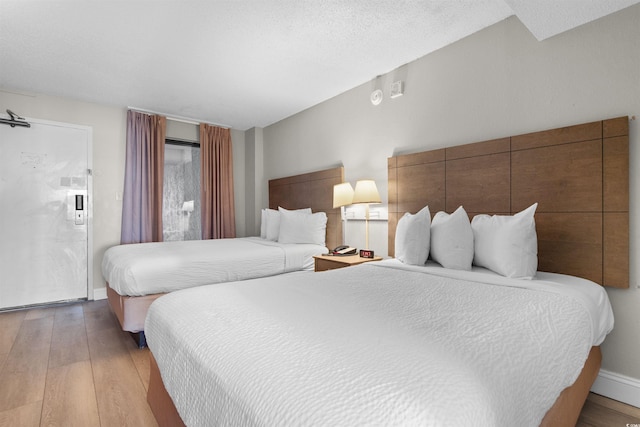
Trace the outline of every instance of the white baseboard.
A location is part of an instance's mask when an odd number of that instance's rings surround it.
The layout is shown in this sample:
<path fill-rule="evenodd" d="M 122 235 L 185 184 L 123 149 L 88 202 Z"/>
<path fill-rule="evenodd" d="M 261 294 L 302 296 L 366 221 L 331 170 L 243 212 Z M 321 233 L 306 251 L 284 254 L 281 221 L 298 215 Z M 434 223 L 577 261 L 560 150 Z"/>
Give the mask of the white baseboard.
<path fill-rule="evenodd" d="M 640 380 L 611 372 L 601 369 L 591 389 L 594 393 L 640 408 Z"/>
<path fill-rule="evenodd" d="M 100 288 L 94 289 L 93 295 L 93 299 L 96 300 L 100 300 L 107 299 L 107 290 L 105 286 L 104 288 Z"/>

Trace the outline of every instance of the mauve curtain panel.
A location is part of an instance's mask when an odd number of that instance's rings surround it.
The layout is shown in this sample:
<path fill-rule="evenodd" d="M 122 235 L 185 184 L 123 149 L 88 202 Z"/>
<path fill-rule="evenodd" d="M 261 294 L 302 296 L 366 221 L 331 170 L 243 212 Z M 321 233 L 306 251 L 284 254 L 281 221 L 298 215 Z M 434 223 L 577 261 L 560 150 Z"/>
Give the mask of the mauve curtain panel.
<path fill-rule="evenodd" d="M 123 206 L 121 236 L 121 244 L 152 242 L 158 242 L 163 240 L 162 209 L 163 189 L 164 148 L 166 131 L 166 117 L 146 114 L 129 110 L 127 114 L 127 130 L 125 180 L 123 199 Z"/>
<path fill-rule="evenodd" d="M 233 175 L 232 143 L 230 129 L 204 124 L 200 124 L 201 183 L 201 221 L 202 239 L 232 238 L 236 236 L 234 198 Z"/>

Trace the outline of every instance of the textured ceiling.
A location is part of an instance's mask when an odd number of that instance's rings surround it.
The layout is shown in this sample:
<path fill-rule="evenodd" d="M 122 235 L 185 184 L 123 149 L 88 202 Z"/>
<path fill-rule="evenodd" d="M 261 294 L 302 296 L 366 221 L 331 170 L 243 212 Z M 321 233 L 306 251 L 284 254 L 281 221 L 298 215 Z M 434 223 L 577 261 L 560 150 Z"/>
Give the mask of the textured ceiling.
<path fill-rule="evenodd" d="M 232 0 L 223 1 L 159 0 L 0 0 L 0 87 L 67 97 L 121 107 L 129 106 L 241 129 L 266 126 L 339 94 L 513 15 L 517 16 L 539 41 L 634 4 L 640 0 Z"/>

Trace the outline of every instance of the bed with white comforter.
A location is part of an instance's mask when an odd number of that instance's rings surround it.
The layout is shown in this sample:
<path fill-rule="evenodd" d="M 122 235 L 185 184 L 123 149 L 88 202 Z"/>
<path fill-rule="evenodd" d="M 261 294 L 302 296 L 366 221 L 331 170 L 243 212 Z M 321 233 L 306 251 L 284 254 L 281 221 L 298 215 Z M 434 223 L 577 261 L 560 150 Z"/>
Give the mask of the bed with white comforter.
<path fill-rule="evenodd" d="M 164 293 L 195 286 L 269 276 L 300 270 L 313 270 L 314 263 L 313 256 L 329 252 L 324 245 L 306 244 L 280 243 L 255 237 L 241 238 L 147 243 L 113 246 L 106 251 L 102 263 L 102 273 L 109 286 L 121 296 L 139 296 Z"/>
<path fill-rule="evenodd" d="M 592 346 L 599 345 L 613 326 L 613 317 L 607 294 L 599 285 L 574 277 L 539 272 L 536 280 L 513 280 L 476 268 L 470 272 L 431 267 L 413 267 L 391 260 L 314 274 L 295 274 L 184 290 L 161 297 L 152 304 L 145 325 L 148 344 L 158 364 L 164 384 L 184 422 L 190 426 L 231 425 L 459 425 L 490 426 L 537 426 L 563 389 L 575 382 Z"/>

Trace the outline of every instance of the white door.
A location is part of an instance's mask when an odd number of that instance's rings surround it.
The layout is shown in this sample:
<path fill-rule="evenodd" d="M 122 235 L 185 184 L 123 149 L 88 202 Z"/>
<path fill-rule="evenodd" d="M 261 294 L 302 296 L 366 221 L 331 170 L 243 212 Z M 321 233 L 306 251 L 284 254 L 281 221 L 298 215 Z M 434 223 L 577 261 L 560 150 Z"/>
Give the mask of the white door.
<path fill-rule="evenodd" d="M 31 127 L 11 127 L 0 123 L 0 309 L 61 301 L 87 298 L 89 281 L 88 249 L 89 240 L 88 223 L 91 217 L 88 200 L 90 196 L 91 128 L 29 119 Z"/>

